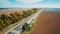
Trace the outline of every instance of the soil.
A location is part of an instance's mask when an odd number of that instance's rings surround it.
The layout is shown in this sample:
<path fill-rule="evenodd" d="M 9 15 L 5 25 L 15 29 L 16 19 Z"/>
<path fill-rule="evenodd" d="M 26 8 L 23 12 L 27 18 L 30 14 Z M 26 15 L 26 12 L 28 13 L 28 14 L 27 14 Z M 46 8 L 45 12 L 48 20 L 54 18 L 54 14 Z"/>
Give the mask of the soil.
<path fill-rule="evenodd" d="M 35 26 L 31 32 L 30 34 L 60 34 L 60 11 L 48 10 L 47 11 L 43 11 L 41 15 L 37 21 Z"/>

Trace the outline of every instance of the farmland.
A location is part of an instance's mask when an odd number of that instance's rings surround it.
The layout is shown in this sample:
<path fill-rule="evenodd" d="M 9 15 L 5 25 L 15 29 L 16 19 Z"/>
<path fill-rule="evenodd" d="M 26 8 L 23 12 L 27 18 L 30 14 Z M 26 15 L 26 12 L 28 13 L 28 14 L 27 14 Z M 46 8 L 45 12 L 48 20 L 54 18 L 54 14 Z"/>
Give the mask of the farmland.
<path fill-rule="evenodd" d="M 60 34 L 60 10 L 43 10 L 42 13 L 38 19 L 35 26 L 31 32 L 30 34 Z"/>

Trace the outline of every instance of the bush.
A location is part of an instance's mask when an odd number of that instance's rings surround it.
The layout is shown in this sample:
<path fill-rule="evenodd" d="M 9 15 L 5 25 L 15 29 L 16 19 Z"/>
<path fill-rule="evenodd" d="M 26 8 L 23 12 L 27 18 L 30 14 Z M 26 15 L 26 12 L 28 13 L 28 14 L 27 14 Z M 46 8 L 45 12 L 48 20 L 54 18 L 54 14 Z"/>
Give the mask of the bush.
<path fill-rule="evenodd" d="M 23 33 L 25 30 L 29 32 L 29 30 L 30 32 L 33 26 L 32 22 L 31 24 L 29 24 L 25 23 L 22 27 L 23 32 L 22 30 Z"/>
<path fill-rule="evenodd" d="M 18 12 L 10 13 L 9 15 L 5 14 L 0 15 L 0 30 L 10 25 L 11 24 L 13 24 L 19 21 L 19 20 L 23 20 L 22 19 L 27 17 L 33 14 L 35 12 L 32 10 L 26 10 L 28 11 L 24 11 L 20 13 Z M 28 32 L 31 28 L 27 26 L 29 26 L 26 22 L 23 26 L 22 30 L 25 31 L 23 30 L 28 30 Z"/>
<path fill-rule="evenodd" d="M 3 20 L 0 19 L 0 30 L 1 30 L 6 27 L 6 26 L 3 21 Z"/>

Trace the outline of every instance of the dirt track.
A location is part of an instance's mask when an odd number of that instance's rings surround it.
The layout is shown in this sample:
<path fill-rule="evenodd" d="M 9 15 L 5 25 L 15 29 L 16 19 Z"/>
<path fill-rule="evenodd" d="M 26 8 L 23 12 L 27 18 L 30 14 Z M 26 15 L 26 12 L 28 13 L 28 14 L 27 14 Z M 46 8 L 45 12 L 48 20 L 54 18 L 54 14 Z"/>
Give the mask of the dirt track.
<path fill-rule="evenodd" d="M 35 26 L 31 33 L 29 34 L 60 34 L 60 12 L 58 11 L 44 11 L 46 12 L 42 12 L 42 14 L 37 21 Z"/>

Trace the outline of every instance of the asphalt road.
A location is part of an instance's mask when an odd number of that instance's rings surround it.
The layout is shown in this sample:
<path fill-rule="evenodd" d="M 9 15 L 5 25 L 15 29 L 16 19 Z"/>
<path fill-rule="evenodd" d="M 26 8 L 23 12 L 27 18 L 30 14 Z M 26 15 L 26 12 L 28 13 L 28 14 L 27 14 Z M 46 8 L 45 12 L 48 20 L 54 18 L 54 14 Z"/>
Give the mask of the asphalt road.
<path fill-rule="evenodd" d="M 60 34 L 60 11 L 56 10 L 58 11 L 54 10 L 44 10 L 38 19 L 34 28 L 33 29 L 30 34 Z"/>
<path fill-rule="evenodd" d="M 19 30 L 19 28 L 21 29 L 22 27 L 21 27 L 23 24 L 28 23 L 28 24 L 32 21 L 32 19 L 36 18 L 36 16 L 38 16 L 40 12 L 40 9 L 39 12 L 33 14 L 34 14 L 24 20 L 21 23 L 15 26 L 15 27 L 5 33 L 8 33 L 8 32 L 11 33 L 11 32 L 15 32 L 15 34 L 16 34 L 16 32 L 21 31 L 21 30 Z M 14 29 L 14 30 L 13 29 Z M 13 31 L 12 31 L 13 30 Z M 11 31 L 11 32 L 10 32 Z"/>

